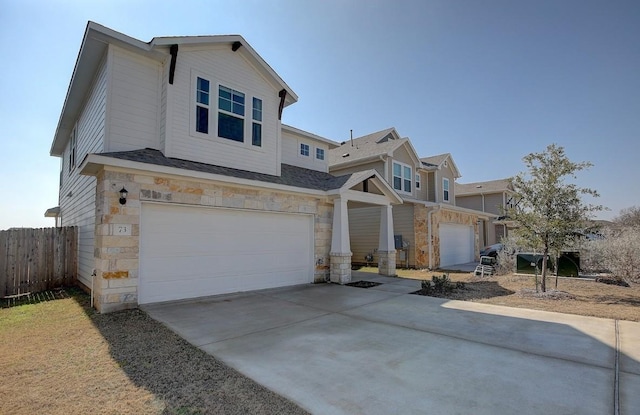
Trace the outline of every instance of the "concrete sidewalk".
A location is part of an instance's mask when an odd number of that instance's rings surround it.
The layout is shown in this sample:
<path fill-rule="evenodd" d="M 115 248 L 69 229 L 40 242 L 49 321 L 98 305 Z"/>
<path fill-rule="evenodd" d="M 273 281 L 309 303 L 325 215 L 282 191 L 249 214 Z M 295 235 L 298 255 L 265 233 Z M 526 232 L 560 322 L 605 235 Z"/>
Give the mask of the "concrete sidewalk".
<path fill-rule="evenodd" d="M 383 285 L 367 289 L 326 284 L 294 287 L 215 297 L 179 303 L 156 304 L 143 308 L 154 318 L 164 323 L 192 343 L 262 384 L 314 413 L 323 414 L 379 414 L 402 413 L 458 414 L 615 414 L 617 404 L 621 415 L 637 414 L 640 403 L 640 323 L 636 323 L 438 299 L 406 294 L 418 289 L 420 281 L 374 276 L 366 280 L 378 279 Z"/>

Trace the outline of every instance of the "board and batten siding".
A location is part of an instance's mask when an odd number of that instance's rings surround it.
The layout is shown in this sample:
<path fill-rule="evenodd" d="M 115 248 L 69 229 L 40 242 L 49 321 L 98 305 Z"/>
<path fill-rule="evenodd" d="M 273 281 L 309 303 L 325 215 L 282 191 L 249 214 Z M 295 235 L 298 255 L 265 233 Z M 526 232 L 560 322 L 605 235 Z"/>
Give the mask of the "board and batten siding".
<path fill-rule="evenodd" d="M 324 172 L 328 172 L 328 153 L 329 149 L 327 144 L 309 138 L 294 134 L 288 131 L 282 131 L 282 163 Z M 302 156 L 300 153 L 300 146 L 301 142 L 310 146 L 309 156 Z M 316 148 L 324 149 L 325 160 L 320 160 L 316 158 Z"/>
<path fill-rule="evenodd" d="M 180 49 L 176 66 L 174 84 L 168 85 L 170 100 L 167 104 L 171 109 L 168 113 L 166 140 L 167 156 L 274 175 L 279 174 L 280 123 L 278 119 L 278 108 L 279 104 L 278 87 L 269 82 L 239 53 L 234 53 L 228 45 L 218 45 L 200 49 L 196 47 L 185 47 Z M 217 118 L 218 84 L 245 93 L 245 143 L 240 143 L 217 136 Z M 208 135 L 195 133 L 195 80 L 198 75 L 210 80 L 210 119 Z M 252 97 L 261 98 L 263 107 L 262 120 L 262 147 L 252 147 L 250 134 Z"/>
<path fill-rule="evenodd" d="M 139 56 L 112 45 L 109 49 L 110 74 L 109 87 L 109 136 L 105 147 L 107 151 L 127 151 L 147 148 L 160 149 L 160 130 L 159 126 L 161 95 L 161 64 L 153 60 Z"/>
<path fill-rule="evenodd" d="M 350 208 L 348 214 L 351 250 L 353 263 L 365 263 L 365 256 L 371 253 L 374 257 L 374 263 L 377 264 L 378 258 L 376 251 L 378 247 L 381 210 L 381 207 Z M 415 239 L 413 212 L 413 204 L 395 205 L 392 210 L 394 223 L 394 235 L 402 235 L 403 240 L 409 244 L 409 249 L 406 251 L 409 256 L 409 266 L 415 266 L 415 255 L 414 251 Z M 396 255 L 397 266 L 405 266 L 405 260 L 400 261 L 400 254 L 398 251 Z"/>
<path fill-rule="evenodd" d="M 78 226 L 78 280 L 87 286 L 91 285 L 91 276 L 95 267 L 94 258 L 95 215 L 96 177 L 80 175 L 77 168 L 87 154 L 103 152 L 105 139 L 105 126 L 107 98 L 107 65 L 104 59 L 98 70 L 92 86 L 83 105 L 83 109 L 76 122 L 76 166 L 70 169 L 69 162 L 70 146 L 68 142 L 63 154 L 62 171 L 62 183 L 59 195 L 59 201 L 61 212 L 61 226 Z"/>

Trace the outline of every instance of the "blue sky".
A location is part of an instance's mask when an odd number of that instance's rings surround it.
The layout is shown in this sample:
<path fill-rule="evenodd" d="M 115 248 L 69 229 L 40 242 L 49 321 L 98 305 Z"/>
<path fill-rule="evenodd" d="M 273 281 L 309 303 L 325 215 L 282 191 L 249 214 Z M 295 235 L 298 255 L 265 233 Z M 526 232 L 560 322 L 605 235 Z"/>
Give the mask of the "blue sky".
<path fill-rule="evenodd" d="M 339 1 L 134 1 L 65 1 L 3 0 L 0 10 L 0 38 L 2 45 L 0 72 L 0 174 L 5 180 L 4 202 L 0 203 L 0 230 L 16 226 L 53 226 L 53 220 L 42 217 L 46 209 L 57 205 L 59 159 L 48 154 L 87 21 L 92 20 L 146 42 L 155 36 L 229 34 L 241 34 L 298 95 L 299 102 L 285 110 L 283 122 L 337 141 L 347 140 L 351 128 L 359 136 L 393 126 L 411 140 L 421 157 L 450 152 L 462 173 L 461 183 L 511 177 L 524 169 L 522 157 L 557 142 L 573 161 L 591 161 L 595 167 L 579 175 L 578 184 L 598 190 L 602 196 L 598 201 L 612 209 L 598 216 L 611 219 L 622 208 L 640 205 L 640 20 L 640 1 L 543 0 Z"/>

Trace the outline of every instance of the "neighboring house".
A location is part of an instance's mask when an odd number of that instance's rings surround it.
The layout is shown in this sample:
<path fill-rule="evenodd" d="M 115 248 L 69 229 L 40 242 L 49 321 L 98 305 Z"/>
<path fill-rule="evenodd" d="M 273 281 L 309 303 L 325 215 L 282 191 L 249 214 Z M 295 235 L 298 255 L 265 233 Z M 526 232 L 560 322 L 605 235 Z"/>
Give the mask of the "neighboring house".
<path fill-rule="evenodd" d="M 146 43 L 89 21 L 49 153 L 61 159 L 59 206 L 46 211 L 61 226 L 79 226 L 79 282 L 92 291 L 95 305 L 101 313 L 148 303 L 321 281 L 349 282 L 351 257 L 347 205 L 376 206 L 379 217 L 380 274 L 395 275 L 392 206 L 403 202 L 396 191 L 373 169 L 335 176 L 328 173 L 328 154 L 337 143 L 280 123 L 283 110 L 297 101 L 297 96 L 241 36 L 158 37 Z"/>
<path fill-rule="evenodd" d="M 499 243 L 502 238 L 508 236 L 509 228 L 513 227 L 513 222 L 508 220 L 506 213 L 507 209 L 514 207 L 514 201 L 513 197 L 514 193 L 510 178 L 488 181 L 463 184 L 456 183 L 455 187 L 456 193 L 456 203 L 458 206 L 489 213 L 496 216 L 490 220 L 482 222 L 480 232 L 482 244 L 484 246 Z"/>
<path fill-rule="evenodd" d="M 403 199 L 404 204 L 393 207 L 393 219 L 397 253 L 396 263 L 404 266 L 433 269 L 473 261 L 477 258 L 480 248 L 478 220 L 487 220 L 491 215 L 455 206 L 455 181 L 460 174 L 450 154 L 446 154 L 420 159 L 408 138 L 401 138 L 393 127 L 378 132 L 344 142 L 340 146 L 329 151 L 329 171 L 336 175 L 352 173 L 362 169 L 371 169 L 377 171 Z M 348 218 L 354 263 L 377 262 L 376 240 L 378 236 L 379 216 L 377 209 L 350 203 Z"/>

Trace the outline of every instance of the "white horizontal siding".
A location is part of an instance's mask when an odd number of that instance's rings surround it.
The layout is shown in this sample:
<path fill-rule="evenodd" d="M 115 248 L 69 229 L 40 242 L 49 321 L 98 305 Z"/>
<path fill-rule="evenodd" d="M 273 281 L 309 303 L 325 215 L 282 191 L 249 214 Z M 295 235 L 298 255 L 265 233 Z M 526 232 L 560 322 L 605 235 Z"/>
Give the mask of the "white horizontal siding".
<path fill-rule="evenodd" d="M 161 66 L 158 62 L 142 57 L 112 46 L 110 50 L 110 95 L 108 151 L 124 151 L 148 148 L 160 149 L 160 131 L 159 127 L 160 101 L 161 93 L 158 81 L 160 74 Z"/>
<path fill-rule="evenodd" d="M 282 163 L 324 172 L 328 172 L 328 145 L 324 143 L 305 137 L 294 134 L 287 131 L 282 131 Z M 309 157 L 300 156 L 300 143 L 309 144 L 310 150 Z M 316 148 L 324 149 L 325 155 L 325 160 L 320 160 L 316 158 Z"/>
<path fill-rule="evenodd" d="M 167 156 L 276 175 L 278 171 L 278 137 L 280 125 L 277 114 L 279 103 L 278 90 L 268 82 L 238 53 L 234 53 L 228 45 L 221 45 L 203 50 L 185 47 L 180 49 L 177 60 L 175 76 L 170 95 L 171 118 L 168 122 L 167 140 L 172 140 L 166 146 L 170 151 Z M 218 83 L 245 93 L 245 141 L 244 145 L 217 136 L 217 87 Z M 193 78 L 198 75 L 207 78 L 210 82 L 211 101 L 209 132 L 207 136 L 192 134 L 195 117 L 192 113 L 195 107 Z M 258 148 L 251 146 L 250 126 L 251 122 L 251 101 L 254 96 L 263 100 L 262 147 Z"/>
<path fill-rule="evenodd" d="M 61 211 L 61 226 L 77 226 L 79 230 L 78 280 L 87 286 L 91 286 L 91 277 L 94 267 L 95 201 L 95 191 L 96 181 L 94 177 L 80 176 L 77 167 L 88 153 L 98 153 L 104 151 L 106 102 L 107 102 L 107 66 L 104 60 L 98 71 L 92 87 L 87 97 L 80 115 L 76 123 L 76 167 L 71 169 L 70 174 L 69 157 L 70 148 L 68 143 L 64 152 L 62 178 L 59 200 Z"/>

